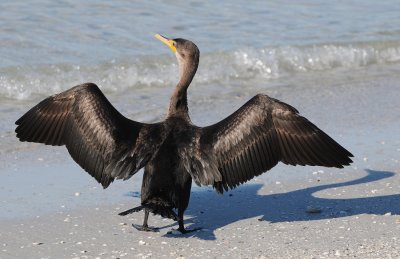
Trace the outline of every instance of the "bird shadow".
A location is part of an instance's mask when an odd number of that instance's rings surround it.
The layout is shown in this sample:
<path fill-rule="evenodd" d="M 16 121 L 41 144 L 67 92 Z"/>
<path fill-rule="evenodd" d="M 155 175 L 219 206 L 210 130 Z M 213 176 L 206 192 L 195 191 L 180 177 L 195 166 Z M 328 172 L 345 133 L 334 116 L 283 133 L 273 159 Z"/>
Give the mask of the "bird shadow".
<path fill-rule="evenodd" d="M 367 175 L 358 179 L 344 182 L 321 185 L 292 191 L 283 193 L 277 193 L 266 195 L 259 195 L 258 191 L 264 186 L 260 184 L 245 185 L 222 196 L 210 190 L 202 191 L 196 191 L 192 193 L 191 205 L 187 211 L 188 216 L 186 216 L 185 225 L 190 228 L 203 227 L 203 231 L 199 231 L 177 236 L 166 234 L 165 237 L 195 237 L 206 240 L 215 240 L 216 237 L 214 232 L 232 223 L 240 220 L 258 217 L 257 225 L 263 222 L 272 223 L 318 220 L 345 217 L 363 214 L 372 214 L 383 215 L 389 212 L 393 215 L 400 215 L 400 194 L 369 197 L 347 198 L 341 198 L 335 199 L 314 197 L 313 193 L 334 188 L 345 187 L 374 182 L 394 176 L 393 172 L 369 170 L 365 170 Z M 320 213 L 312 213 L 305 211 L 308 206 L 321 209 Z M 369 196 L 372 190 L 368 190 Z"/>

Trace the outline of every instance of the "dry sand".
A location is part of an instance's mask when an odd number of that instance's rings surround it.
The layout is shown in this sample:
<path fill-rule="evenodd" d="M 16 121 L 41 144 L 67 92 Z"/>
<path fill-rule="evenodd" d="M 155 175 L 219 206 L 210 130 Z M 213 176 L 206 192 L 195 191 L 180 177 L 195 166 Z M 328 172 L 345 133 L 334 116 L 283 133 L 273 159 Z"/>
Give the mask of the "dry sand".
<path fill-rule="evenodd" d="M 132 198 L 133 202 L 119 203 L 111 205 L 70 210 L 60 208 L 57 212 L 31 219 L 5 220 L 1 222 L 1 258 L 131 258 L 135 257 L 170 258 L 186 257 L 219 258 L 227 257 L 242 258 L 326 258 L 352 256 L 360 258 L 400 258 L 400 176 L 400 172 L 349 170 L 339 174 L 330 174 L 316 171 L 303 180 L 295 183 L 285 182 L 264 183 L 259 181 L 239 188 L 223 196 L 218 195 L 210 190 L 198 190 L 192 193 L 191 206 L 187 211 L 186 227 L 203 227 L 203 230 L 185 235 L 173 235 L 167 233 L 173 228 L 177 227 L 173 221 L 156 216 L 150 217 L 150 225 L 160 227 L 160 231 L 155 233 L 136 231 L 130 224 L 142 224 L 143 214 L 139 213 L 120 218 L 117 213 L 139 203 L 139 198 Z M 309 207 L 321 209 L 321 213 L 307 213 Z"/>

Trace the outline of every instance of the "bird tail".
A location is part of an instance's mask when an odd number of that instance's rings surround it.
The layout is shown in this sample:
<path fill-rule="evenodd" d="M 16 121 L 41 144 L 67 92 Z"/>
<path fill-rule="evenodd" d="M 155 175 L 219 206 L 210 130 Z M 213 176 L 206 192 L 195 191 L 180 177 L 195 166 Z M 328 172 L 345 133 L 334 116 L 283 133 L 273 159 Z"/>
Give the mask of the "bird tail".
<path fill-rule="evenodd" d="M 178 217 L 174 210 L 173 210 L 172 206 L 165 206 L 164 204 L 154 203 L 147 203 L 149 204 L 144 204 L 139 206 L 122 212 L 117 215 L 124 216 L 137 212 L 138 212 L 144 209 L 147 209 L 153 213 L 159 215 L 163 217 L 172 219 L 176 221 L 178 221 Z"/>
<path fill-rule="evenodd" d="M 123 216 L 127 216 L 126 215 L 132 214 L 132 213 L 141 211 L 144 207 L 143 205 L 136 207 L 122 212 L 117 215 Z"/>

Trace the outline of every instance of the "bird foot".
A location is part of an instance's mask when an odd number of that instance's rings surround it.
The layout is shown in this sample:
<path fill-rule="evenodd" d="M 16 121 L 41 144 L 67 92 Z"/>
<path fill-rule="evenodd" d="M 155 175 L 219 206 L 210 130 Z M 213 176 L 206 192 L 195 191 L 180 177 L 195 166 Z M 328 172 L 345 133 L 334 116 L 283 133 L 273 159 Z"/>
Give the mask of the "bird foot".
<path fill-rule="evenodd" d="M 167 232 L 167 234 L 177 235 L 180 234 L 185 234 L 198 231 L 202 229 L 203 228 L 199 227 L 197 228 L 191 229 L 179 228 L 176 230 L 177 229 L 172 229 L 172 230 Z"/>
<path fill-rule="evenodd" d="M 136 229 L 140 231 L 151 232 L 159 232 L 159 229 L 155 227 L 151 227 L 144 225 L 140 225 L 132 224 L 132 226 Z"/>

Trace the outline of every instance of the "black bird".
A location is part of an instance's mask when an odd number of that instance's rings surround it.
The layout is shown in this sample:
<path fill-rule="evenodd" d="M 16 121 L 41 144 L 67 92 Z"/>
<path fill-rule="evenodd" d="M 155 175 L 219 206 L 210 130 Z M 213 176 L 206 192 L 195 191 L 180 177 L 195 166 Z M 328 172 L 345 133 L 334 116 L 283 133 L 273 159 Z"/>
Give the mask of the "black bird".
<path fill-rule="evenodd" d="M 352 154 L 308 120 L 300 115 L 292 106 L 263 94 L 256 95 L 230 116 L 211 126 L 201 127 L 193 125 L 189 117 L 187 101 L 187 90 L 197 70 L 200 53 L 196 45 L 191 41 L 179 38 L 172 40 L 156 34 L 157 38 L 170 47 L 176 55 L 179 65 L 180 79 L 172 95 L 166 119 L 160 123 L 148 124 L 134 121 L 125 117 L 116 110 L 94 83 L 88 83 L 76 86 L 64 92 L 49 97 L 38 104 L 16 121 L 16 133 L 20 140 L 58 146 L 65 145 L 73 159 L 106 189 L 114 179 L 128 179 L 144 166 L 144 171 L 141 194 L 141 206 L 121 213 L 123 215 L 144 209 L 145 215 L 143 226 L 136 227 L 140 230 L 153 230 L 147 224 L 149 212 L 177 220 L 179 224 L 179 231 L 183 233 L 190 231 L 184 228 L 183 216 L 189 202 L 192 179 L 198 185 L 212 185 L 218 193 L 222 193 L 239 185 L 269 170 L 279 162 L 292 165 L 314 165 L 340 168 L 351 163 Z"/>

